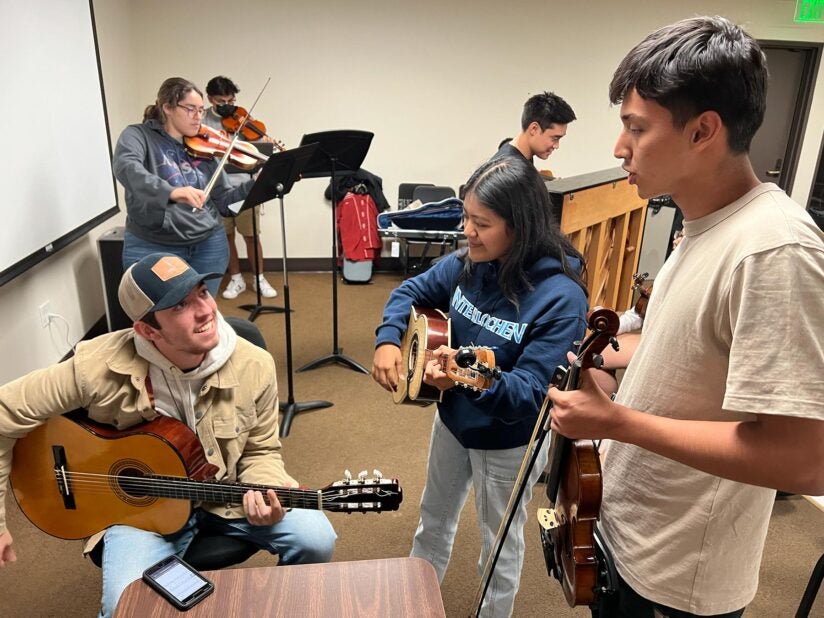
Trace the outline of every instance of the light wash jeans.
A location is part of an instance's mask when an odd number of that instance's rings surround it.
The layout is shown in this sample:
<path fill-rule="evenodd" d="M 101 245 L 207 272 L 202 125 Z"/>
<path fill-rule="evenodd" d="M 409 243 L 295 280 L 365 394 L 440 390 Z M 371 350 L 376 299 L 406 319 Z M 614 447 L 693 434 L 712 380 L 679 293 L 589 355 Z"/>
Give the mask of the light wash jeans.
<path fill-rule="evenodd" d="M 429 455 L 427 478 L 421 502 L 421 515 L 410 555 L 430 561 L 442 582 L 450 558 L 460 514 L 472 486 L 475 490 L 475 503 L 481 536 L 481 553 L 478 566 L 479 575 L 483 573 L 487 558 L 491 552 L 527 447 L 499 450 L 476 450 L 463 447 L 436 414 L 433 425 Z M 527 514 L 526 506 L 532 497 L 532 488 L 547 462 L 547 450 L 545 444 L 532 471 L 506 538 L 481 608 L 481 616 L 489 618 L 506 618 L 511 616 L 522 570 L 524 550 L 523 529 Z"/>
<path fill-rule="evenodd" d="M 231 536 L 241 537 L 279 556 L 279 565 L 327 562 L 331 560 L 337 536 L 323 512 L 303 509 L 291 509 L 280 522 L 271 526 L 254 526 L 244 519 L 224 519 L 197 508 L 184 528 L 172 535 L 164 536 L 127 526 L 119 525 L 109 528 L 104 538 L 102 565 L 102 603 L 100 616 L 105 617 L 111 616 L 123 591 L 131 582 L 141 578 L 144 570 L 155 563 L 172 554 L 183 556 L 198 529 L 205 529 Z"/>
<path fill-rule="evenodd" d="M 224 274 L 228 266 L 229 254 L 228 240 L 223 228 L 219 227 L 215 229 L 213 234 L 197 244 L 185 246 L 169 245 L 147 241 L 127 231 L 125 233 L 122 260 L 124 270 L 147 255 L 157 252 L 167 253 L 179 256 L 183 259 L 197 272 L 203 274 L 213 272 Z M 220 277 L 204 281 L 212 297 L 216 298 L 221 281 Z"/>

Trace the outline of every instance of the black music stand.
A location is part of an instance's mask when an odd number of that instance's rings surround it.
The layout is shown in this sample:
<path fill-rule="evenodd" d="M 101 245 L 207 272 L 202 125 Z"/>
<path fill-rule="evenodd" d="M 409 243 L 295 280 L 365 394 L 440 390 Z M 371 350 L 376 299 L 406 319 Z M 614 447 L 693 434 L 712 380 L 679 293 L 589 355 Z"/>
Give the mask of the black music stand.
<path fill-rule="evenodd" d="M 256 292 L 256 304 L 240 304 L 239 308 L 250 312 L 249 321 L 254 321 L 261 313 L 281 313 L 288 310 L 282 307 L 262 305 L 262 298 L 259 284 L 261 256 L 259 254 L 259 231 L 257 227 L 257 208 L 259 204 L 266 200 L 250 202 L 247 195 L 247 198 L 237 214 L 249 208 L 255 208 L 252 217 L 253 240 L 254 244 L 253 256 L 247 256 L 250 261 L 253 261 L 252 271 L 254 275 L 254 284 Z M 272 145 L 263 143 L 261 150 L 268 149 L 268 154 L 271 158 L 272 152 Z M 252 191 L 259 185 L 257 181 L 253 186 Z M 236 170 L 242 172 L 245 170 Z"/>
<path fill-rule="evenodd" d="M 284 196 L 289 193 L 294 183 L 317 150 L 318 144 L 311 144 L 274 154 L 270 157 L 263 167 L 241 210 L 275 198 L 279 200 L 280 207 L 283 263 L 283 295 L 285 306 L 285 319 L 287 374 L 287 402 L 280 401 L 280 409 L 283 415 L 280 427 L 280 437 L 288 436 L 293 417 L 299 412 L 330 407 L 332 402 L 320 400 L 296 403 L 293 394 L 293 382 L 290 293 L 289 291 L 285 223 Z"/>
<path fill-rule="evenodd" d="M 367 153 L 374 134 L 370 132 L 355 130 L 337 130 L 304 135 L 300 145 L 318 143 L 318 148 L 315 155 L 302 172 L 303 178 L 318 177 L 331 177 L 332 199 L 332 320 L 333 338 L 332 353 L 308 363 L 297 370 L 299 372 L 317 368 L 328 363 L 336 362 L 354 370 L 367 374 L 368 370 L 354 360 L 344 356 L 338 342 L 337 280 L 338 276 L 338 235 L 336 213 L 337 200 L 336 189 L 336 175 L 350 175 L 359 169 Z"/>

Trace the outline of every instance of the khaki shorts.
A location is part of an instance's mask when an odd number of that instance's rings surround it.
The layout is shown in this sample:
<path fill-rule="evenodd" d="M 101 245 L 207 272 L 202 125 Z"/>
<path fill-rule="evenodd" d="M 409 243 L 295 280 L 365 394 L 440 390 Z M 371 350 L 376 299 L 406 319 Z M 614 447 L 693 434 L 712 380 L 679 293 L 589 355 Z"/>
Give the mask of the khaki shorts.
<path fill-rule="evenodd" d="M 228 236 L 233 236 L 236 229 L 242 235 L 248 237 L 253 236 L 252 213 L 252 208 L 243 212 L 236 217 L 224 217 L 223 222 L 224 230 Z M 260 208 L 254 209 L 256 217 L 256 223 L 259 234 L 261 232 L 260 225 Z"/>

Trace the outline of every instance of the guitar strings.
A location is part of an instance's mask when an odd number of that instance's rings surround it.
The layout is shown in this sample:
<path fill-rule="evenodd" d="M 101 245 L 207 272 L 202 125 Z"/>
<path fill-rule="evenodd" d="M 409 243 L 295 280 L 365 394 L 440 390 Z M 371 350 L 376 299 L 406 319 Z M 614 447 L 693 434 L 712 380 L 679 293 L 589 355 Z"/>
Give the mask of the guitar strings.
<path fill-rule="evenodd" d="M 373 483 L 367 483 L 355 485 L 345 485 L 335 488 L 326 488 L 322 490 L 312 490 L 281 487 L 270 487 L 261 485 L 221 483 L 216 481 L 213 486 L 210 481 L 198 481 L 181 477 L 134 477 L 78 472 L 66 472 L 59 475 L 69 481 L 69 490 L 92 490 L 88 493 L 111 494 L 113 482 L 121 487 L 136 491 L 144 490 L 149 495 L 157 497 L 179 497 L 175 495 L 156 494 L 160 489 L 166 493 L 180 494 L 180 498 L 190 498 L 193 494 L 198 499 L 213 498 L 215 502 L 225 502 L 215 498 L 215 494 L 234 497 L 240 502 L 244 494 L 250 490 L 258 490 L 263 492 L 264 500 L 269 502 L 265 490 L 274 489 L 279 501 L 291 504 L 317 505 L 319 498 L 337 503 L 332 499 L 339 498 L 345 503 L 345 498 L 352 498 L 351 491 L 359 492 L 373 490 L 382 490 L 384 496 L 390 496 L 396 493 Z M 374 493 L 375 498 L 383 497 L 379 494 Z"/>

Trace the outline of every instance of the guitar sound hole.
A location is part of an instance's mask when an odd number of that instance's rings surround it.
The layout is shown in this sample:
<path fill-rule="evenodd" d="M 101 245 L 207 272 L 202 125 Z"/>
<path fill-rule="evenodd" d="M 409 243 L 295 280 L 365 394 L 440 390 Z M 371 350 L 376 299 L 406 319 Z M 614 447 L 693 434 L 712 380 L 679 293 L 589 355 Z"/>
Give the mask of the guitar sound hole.
<path fill-rule="evenodd" d="M 411 368 L 416 367 L 418 354 L 418 340 L 416 336 L 412 341 L 410 346 L 409 359 L 409 367 Z"/>
<path fill-rule="evenodd" d="M 119 476 L 119 484 L 121 488 L 128 496 L 138 498 L 145 496 L 145 489 L 143 489 L 143 481 L 144 475 L 143 471 L 133 468 L 128 468 L 120 471 Z"/>
<path fill-rule="evenodd" d="M 146 494 L 147 481 L 146 477 L 152 475 L 153 471 L 140 461 L 134 460 L 120 460 L 113 465 L 110 470 L 110 488 L 122 501 L 130 505 L 141 507 L 149 505 L 155 501 L 156 497 Z"/>

